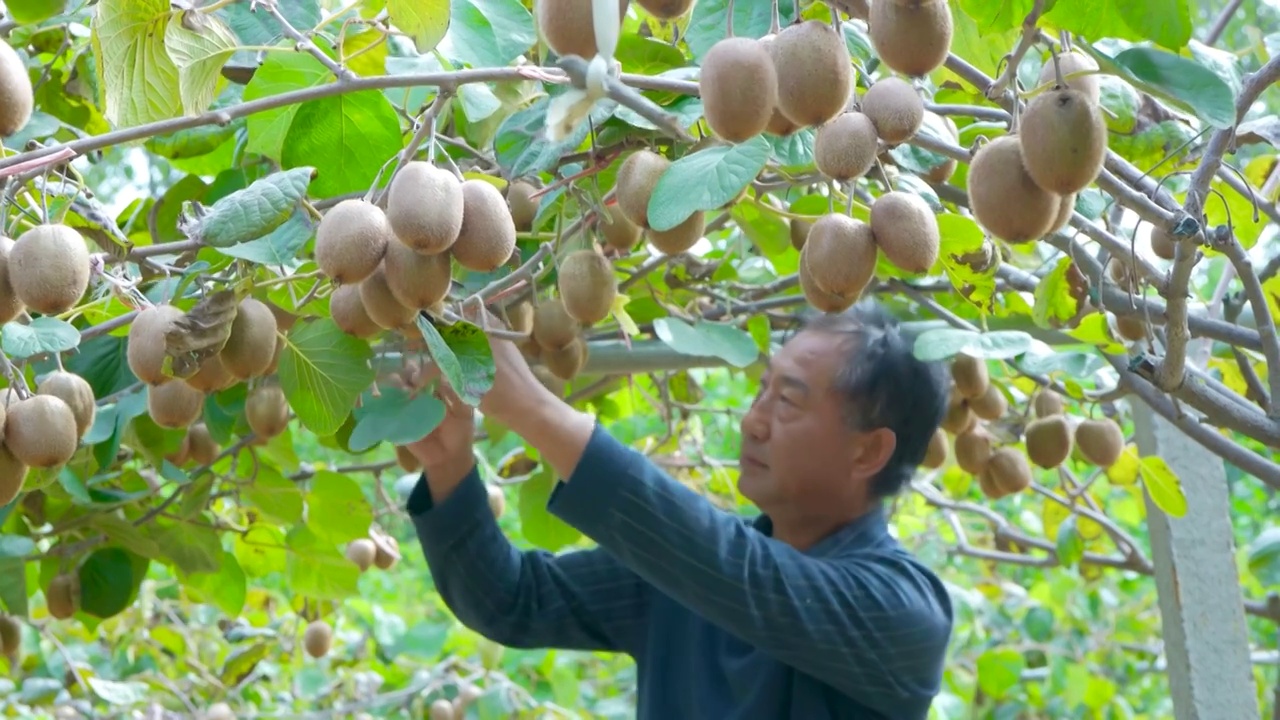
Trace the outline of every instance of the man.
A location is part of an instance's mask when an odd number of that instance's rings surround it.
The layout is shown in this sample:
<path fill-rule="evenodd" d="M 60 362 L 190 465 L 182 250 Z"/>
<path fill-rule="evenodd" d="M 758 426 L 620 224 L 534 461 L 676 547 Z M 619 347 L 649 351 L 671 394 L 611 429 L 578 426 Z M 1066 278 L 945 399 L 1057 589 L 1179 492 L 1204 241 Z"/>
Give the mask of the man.
<path fill-rule="evenodd" d="M 472 454 L 473 420 L 468 407 L 445 389 L 453 407 L 443 424 L 411 448 L 425 470 L 407 505 L 440 594 L 461 622 L 504 646 L 626 652 L 635 658 L 639 673 L 638 718 L 655 720 L 924 719 L 939 688 L 953 617 L 948 593 L 938 579 L 889 535 L 881 500 L 898 492 L 917 468 L 945 411 L 947 387 L 942 368 L 918 361 L 885 312 L 864 304 L 841 315 L 820 316 L 794 335 L 773 358 L 742 424 L 740 491 L 765 513 L 752 522 L 719 510 L 544 388 L 511 342 L 491 339 L 497 378 L 479 408 L 523 437 L 562 479 L 547 505 L 550 511 L 594 540 L 599 548 L 555 555 L 542 551 L 520 552 L 504 537 L 490 512 Z"/>

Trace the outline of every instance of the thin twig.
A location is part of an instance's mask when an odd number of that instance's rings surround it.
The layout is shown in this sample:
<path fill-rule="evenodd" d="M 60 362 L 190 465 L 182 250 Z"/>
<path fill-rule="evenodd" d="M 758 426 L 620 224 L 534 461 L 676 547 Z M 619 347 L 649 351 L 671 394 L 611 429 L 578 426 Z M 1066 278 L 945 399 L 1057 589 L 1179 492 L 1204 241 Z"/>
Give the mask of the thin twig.
<path fill-rule="evenodd" d="M 374 205 L 380 205 L 385 198 L 396 175 L 408 164 L 422 144 L 436 134 L 436 121 L 445 104 L 454 96 L 454 91 L 441 88 L 429 108 L 423 113 L 418 130 L 400 154 L 395 166 L 388 176 L 385 184 L 376 195 L 373 201 Z"/>
<path fill-rule="evenodd" d="M 340 83 L 355 79 L 356 75 L 349 69 L 339 63 L 327 54 L 309 37 L 294 27 L 278 8 L 277 0 L 253 0 L 254 3 L 262 5 L 281 27 L 284 33 L 296 42 L 298 49 L 309 53 L 334 74 Z"/>
<path fill-rule="evenodd" d="M 987 98 L 994 99 L 1004 95 L 1017 76 L 1018 67 L 1025 55 L 1037 41 L 1040 33 L 1038 26 L 1038 21 L 1043 11 L 1044 0 L 1034 0 L 1033 7 L 1024 20 L 1022 26 L 1022 37 L 1012 53 L 1008 57 L 1008 61 L 1003 73 L 988 87 L 985 94 Z"/>

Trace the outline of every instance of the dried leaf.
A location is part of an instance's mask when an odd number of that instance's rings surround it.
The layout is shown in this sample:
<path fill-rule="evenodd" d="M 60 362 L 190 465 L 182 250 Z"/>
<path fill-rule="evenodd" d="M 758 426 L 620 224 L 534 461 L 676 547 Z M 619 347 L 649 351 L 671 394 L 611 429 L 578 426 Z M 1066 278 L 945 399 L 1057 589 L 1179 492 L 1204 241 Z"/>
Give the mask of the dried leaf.
<path fill-rule="evenodd" d="M 171 361 L 173 376 L 186 379 L 198 371 L 203 362 L 220 352 L 228 339 L 238 306 L 238 300 L 233 290 L 222 290 L 206 296 L 181 318 L 175 320 L 166 332 L 166 352 Z"/>

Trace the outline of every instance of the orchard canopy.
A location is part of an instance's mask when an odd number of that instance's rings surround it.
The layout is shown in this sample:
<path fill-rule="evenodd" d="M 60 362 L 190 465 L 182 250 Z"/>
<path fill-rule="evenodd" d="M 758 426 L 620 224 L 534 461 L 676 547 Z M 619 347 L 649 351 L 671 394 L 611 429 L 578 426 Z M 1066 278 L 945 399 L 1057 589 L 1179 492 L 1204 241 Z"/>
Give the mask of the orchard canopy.
<path fill-rule="evenodd" d="M 0 4 L 0 428 L 0 715 L 20 717 L 242 717 L 625 718 L 634 715 L 635 667 L 626 657 L 500 647 L 459 624 L 434 591 L 403 507 L 418 470 L 403 446 L 425 436 L 444 415 L 423 374 L 435 371 L 475 405 L 494 378 L 487 336 L 516 339 L 546 384 L 728 511 L 754 512 L 736 493 L 737 425 L 769 354 L 806 312 L 837 312 L 873 296 L 916 334 L 916 355 L 952 365 L 952 403 L 923 468 L 892 506 L 894 532 L 952 586 L 957 622 L 935 718 L 1173 718 L 1152 522 L 1195 516 L 1190 474 L 1139 438 L 1134 419 L 1143 412 L 1181 431 L 1184 448 L 1211 458 L 1235 534 L 1214 564 L 1238 571 L 1226 605 L 1245 614 L 1257 704 L 1268 704 L 1276 677 L 1280 531 L 1274 527 L 1280 434 L 1280 254 L 1274 250 L 1280 218 L 1280 7 L 1263 0 L 634 0 L 6 0 Z M 519 437 L 485 419 L 477 452 L 495 514 L 518 547 L 560 551 L 591 544 L 544 510 L 555 477 Z"/>

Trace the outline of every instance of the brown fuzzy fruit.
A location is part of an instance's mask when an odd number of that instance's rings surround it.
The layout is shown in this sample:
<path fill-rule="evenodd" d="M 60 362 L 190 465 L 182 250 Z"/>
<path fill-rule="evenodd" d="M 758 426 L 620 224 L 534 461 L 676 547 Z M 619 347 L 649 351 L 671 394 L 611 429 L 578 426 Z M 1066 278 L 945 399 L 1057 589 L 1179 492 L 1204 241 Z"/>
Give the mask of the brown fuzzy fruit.
<path fill-rule="evenodd" d="M 693 0 L 636 0 L 638 4 L 656 18 L 667 20 L 673 20 L 686 14 L 693 5 Z"/>
<path fill-rule="evenodd" d="M 577 320 L 569 313 L 563 300 L 559 298 L 552 298 L 539 303 L 535 309 L 532 326 L 532 337 L 543 350 L 555 351 L 567 347 L 578 337 L 581 327 Z"/>
<path fill-rule="evenodd" d="M 516 181 L 508 185 L 506 196 L 508 208 L 518 232 L 526 232 L 530 230 L 537 216 L 540 199 L 532 197 L 539 189 L 533 185 L 523 181 Z"/>
<path fill-rule="evenodd" d="M 877 249 L 870 225 L 838 213 L 829 213 L 816 220 L 808 235 L 803 253 L 803 259 L 816 286 L 825 292 L 849 300 L 856 300 L 873 278 L 877 256 Z"/>
<path fill-rule="evenodd" d="M 843 113 L 831 122 L 817 128 L 814 146 L 814 158 L 817 169 L 828 177 L 840 181 L 846 181 L 864 176 L 874 163 L 879 145 L 879 138 L 875 127 L 870 118 L 861 112 L 853 111 Z"/>
<path fill-rule="evenodd" d="M 370 319 L 382 329 L 395 330 L 411 326 L 418 315 L 418 309 L 401 304 L 392 291 L 390 287 L 384 265 L 380 265 L 373 273 L 360 283 L 360 299 Z"/>
<path fill-rule="evenodd" d="M 807 239 L 808 234 L 812 227 L 813 223 L 809 221 L 796 218 L 789 219 L 789 230 L 791 245 L 798 251 L 802 250 Z"/>
<path fill-rule="evenodd" d="M 951 372 L 955 385 L 956 393 L 961 397 L 968 400 L 975 399 L 981 396 L 986 392 L 989 385 L 989 377 L 987 365 L 983 359 L 964 354 L 959 354 L 954 357 L 951 366 Z"/>
<path fill-rule="evenodd" d="M 1122 338 L 1129 341 L 1140 341 L 1145 339 L 1147 335 L 1147 327 L 1141 315 L 1129 315 L 1117 316 L 1113 315 L 1112 317 L 1117 334 Z"/>
<path fill-rule="evenodd" d="M 72 458 L 79 444 L 75 414 L 69 405 L 58 396 L 37 394 L 10 407 L 7 411 L 5 435 L 5 444 L 16 459 L 27 466 L 39 468 L 52 468 L 66 463 Z"/>
<path fill-rule="evenodd" d="M 949 400 L 948 407 L 941 424 L 942 428 L 953 435 L 958 435 L 977 425 L 977 418 L 969 407 L 965 399 L 957 394 L 952 396 Z"/>
<path fill-rule="evenodd" d="M 214 393 L 228 388 L 240 381 L 226 369 L 220 355 L 214 355 L 205 360 L 200 366 L 197 372 L 184 380 L 185 384 L 205 394 Z"/>
<path fill-rule="evenodd" d="M 843 312 L 856 301 L 856 297 L 847 298 L 827 292 L 817 285 L 810 267 L 806 249 L 801 249 L 798 276 L 800 288 L 808 304 L 815 309 L 825 313 L 834 313 Z"/>
<path fill-rule="evenodd" d="M 579 337 L 574 339 L 568 346 L 558 350 L 545 350 L 541 355 L 540 360 L 553 375 L 565 381 L 571 380 L 580 372 L 586 361 L 588 354 L 586 343 Z"/>
<path fill-rule="evenodd" d="M 416 472 L 422 469 L 421 463 L 415 455 L 407 448 L 403 446 L 396 446 L 395 451 L 398 465 L 406 472 Z"/>
<path fill-rule="evenodd" d="M 50 374 L 38 385 L 37 394 L 55 396 L 64 401 L 71 410 L 75 419 L 77 437 L 83 437 L 92 426 L 96 416 L 96 401 L 93 390 L 87 381 L 79 375 L 64 371 L 55 371 Z"/>
<path fill-rule="evenodd" d="M 27 68 L 19 55 L 8 43 L 0 38 L 0 137 L 6 137 L 14 134 L 26 126 L 34 110 L 34 91 Z"/>
<path fill-rule="evenodd" d="M 266 440 L 277 436 L 283 432 L 287 426 L 289 418 L 289 406 L 285 395 L 279 385 L 264 385 L 256 388 L 249 394 L 245 406 L 245 416 L 252 432 L 260 439 Z"/>
<path fill-rule="evenodd" d="M 228 704 L 224 702 L 219 702 L 210 706 L 203 716 L 203 720 L 236 720 L 236 716 Z"/>
<path fill-rule="evenodd" d="M 1037 418 L 1043 418 L 1055 415 L 1060 415 L 1064 414 L 1064 404 L 1061 396 L 1056 391 L 1046 388 L 1037 392 L 1032 400 L 1033 410 Z"/>
<path fill-rule="evenodd" d="M 612 262 L 594 249 L 583 249 L 568 254 L 561 262 L 558 268 L 558 285 L 560 296 L 569 315 L 585 326 L 590 326 L 608 317 L 611 312 L 617 294 L 618 284 Z"/>
<path fill-rule="evenodd" d="M 324 620 L 315 620 L 308 624 L 304 633 L 304 647 L 307 654 L 314 658 L 318 659 L 327 655 L 331 647 L 332 639 L 332 628 Z"/>
<path fill-rule="evenodd" d="M 451 250 L 454 257 L 461 266 L 477 272 L 492 272 L 508 260 L 515 249 L 516 227 L 502 194 L 495 186 L 482 179 L 470 179 L 463 182 L 464 209 L 462 226 L 457 240 Z"/>
<path fill-rule="evenodd" d="M 230 374 L 241 380 L 264 375 L 270 364 L 276 344 L 278 326 L 274 315 L 266 304 L 252 297 L 247 297 L 240 302 L 227 339 L 220 354 L 223 365 Z"/>
<path fill-rule="evenodd" d="M 386 220 L 395 237 L 405 246 L 421 253 L 438 254 L 448 250 L 457 240 L 463 220 L 464 206 L 461 183 L 453 173 L 424 161 L 412 161 L 404 166 L 395 176 L 388 189 L 387 198 Z"/>
<path fill-rule="evenodd" d="M 35 227 L 21 235 L 10 250 L 8 260 L 8 276 L 14 292 L 27 309 L 48 315 L 57 315 L 72 309 L 84 294 L 88 286 L 90 273 L 90 254 L 83 238 L 77 231 L 64 224 L 44 224 Z"/>
<path fill-rule="evenodd" d="M 1022 159 L 1021 144 L 1017 135 L 994 138 L 975 153 L 970 164 L 967 189 L 970 208 L 976 220 L 990 233 L 1008 242 L 1015 243 L 1029 242 L 1043 237 L 1057 217 L 1061 207 L 1058 196 L 1041 188 L 1027 172 Z"/>
<path fill-rule="evenodd" d="M 1032 179 L 1044 190 L 1061 195 L 1074 194 L 1084 189 L 1098 177 L 1107 154 L 1108 131 L 1101 109 L 1081 91 L 1064 88 L 1046 91 L 1032 99 L 1021 117 L 1018 133 L 1024 166 Z"/>
<path fill-rule="evenodd" d="M 1059 414 L 1039 418 L 1029 423 L 1025 431 L 1025 444 L 1029 460 L 1039 467 L 1046 469 L 1057 467 L 1070 455 L 1073 443 L 1071 427 L 1066 417 Z"/>
<path fill-rule="evenodd" d="M 384 533 L 380 533 L 373 538 L 376 550 L 374 563 L 379 569 L 386 570 L 393 568 L 400 558 L 398 541 L 393 537 Z"/>
<path fill-rule="evenodd" d="M 576 55 L 590 61 L 598 52 L 595 36 L 592 0 L 534 0 L 534 10 L 538 34 L 558 56 Z M 619 19 L 624 19 L 629 0 L 619 0 Z"/>
<path fill-rule="evenodd" d="M 626 217 L 619 208 L 618 203 L 611 203 L 604 208 L 598 221 L 598 228 L 607 247 L 622 252 L 631 252 L 639 243 L 642 236 L 642 229 Z"/>
<path fill-rule="evenodd" d="M 358 283 L 368 277 L 379 265 L 386 251 L 387 243 L 396 239 L 384 211 L 377 206 L 363 199 L 354 198 L 341 201 L 326 212 L 318 226 L 314 246 L 314 257 L 319 268 L 337 284 L 342 285 Z"/>
<path fill-rule="evenodd" d="M 186 438 L 186 445 L 189 457 L 202 467 L 214 464 L 222 450 L 204 423 L 197 423 L 189 426 Z"/>
<path fill-rule="evenodd" d="M 3 614 L 0 618 L 0 654 L 11 657 L 15 656 L 20 648 L 22 636 L 22 629 L 17 619 Z"/>
<path fill-rule="evenodd" d="M 1109 418 L 1083 420 L 1075 429 L 1075 443 L 1083 457 L 1090 463 L 1102 468 L 1108 468 L 1117 462 L 1125 448 L 1125 438 L 1119 425 Z"/>
<path fill-rule="evenodd" d="M 909 83 L 899 78 L 891 76 L 878 81 L 866 92 L 861 101 L 862 112 L 871 120 L 879 137 L 891 146 L 898 145 L 914 137 L 924 123 L 924 103 L 920 96 Z"/>
<path fill-rule="evenodd" d="M 1005 496 L 1023 491 L 1030 485 L 1032 478 L 1032 471 L 1025 455 L 1014 448 L 1006 447 L 993 452 L 987 464 L 987 468 L 992 484 Z"/>
<path fill-rule="evenodd" d="M 618 208 L 627 219 L 640 228 L 648 229 L 648 205 L 654 189 L 659 178 L 671 164 L 666 158 L 650 150 L 642 149 L 631 154 L 618 169 L 615 190 Z"/>
<path fill-rule="evenodd" d="M 1052 235 L 1062 230 L 1068 226 L 1075 209 L 1076 194 L 1061 196 L 1059 200 L 1059 210 L 1053 222 L 1045 234 Z"/>
<path fill-rule="evenodd" d="M 1060 70 L 1067 86 L 1083 93 L 1091 104 L 1097 105 L 1100 100 L 1100 81 L 1098 74 L 1090 74 L 1068 79 L 1066 76 L 1072 73 L 1086 71 L 1097 71 L 1099 67 L 1093 58 L 1077 50 L 1057 55 Z M 1045 60 L 1038 78 L 1038 85 L 1058 82 L 1052 57 Z"/>
<path fill-rule="evenodd" d="M 183 317 L 184 313 L 173 305 L 163 304 L 142 309 L 135 317 L 131 324 L 127 339 L 126 360 L 131 370 L 138 379 L 150 385 L 159 385 L 167 382 L 172 379 L 162 373 L 163 365 L 166 355 L 166 347 L 165 334 L 174 321 Z"/>
<path fill-rule="evenodd" d="M 368 338 L 380 332 L 382 328 L 369 317 L 361 297 L 360 285 L 343 285 L 334 290 L 330 298 L 330 315 L 335 324 L 346 333 L 357 337 Z"/>
<path fill-rule="evenodd" d="M 206 398 L 205 393 L 184 382 L 170 382 L 163 385 L 150 387 L 148 391 L 148 413 L 158 426 L 172 429 L 187 428 L 199 419 L 202 415 Z"/>
<path fill-rule="evenodd" d="M 873 47 L 882 62 L 891 69 L 908 76 L 926 75 L 941 66 L 949 54 L 954 30 L 949 3 L 933 0 L 902 2 L 889 0 L 872 2 L 867 19 L 868 31 Z"/>
<path fill-rule="evenodd" d="M 668 230 L 660 231 L 650 228 L 646 233 L 650 243 L 663 254 L 670 255 L 677 255 L 691 249 L 698 241 L 702 239 L 705 228 L 705 214 L 700 211 L 696 211 L 687 219 L 675 227 Z"/>
<path fill-rule="evenodd" d="M 773 108 L 765 132 L 781 137 L 787 137 L 799 130 L 800 126 L 785 115 L 777 106 L 777 94 L 775 88 L 775 99 Z M 760 43 L 769 54 L 772 62 L 774 56 L 772 44 L 776 38 L 776 34 L 767 34 L 759 39 Z M 775 66 L 775 78 L 776 76 L 776 64 Z"/>
<path fill-rule="evenodd" d="M 779 33 L 769 46 L 779 80 L 777 108 L 790 120 L 801 126 L 817 126 L 829 121 L 845 110 L 853 90 L 853 78 L 851 58 L 844 40 L 828 23 L 817 20 L 809 20 L 788 26 Z"/>
<path fill-rule="evenodd" d="M 452 285 L 451 253 L 424 254 L 398 242 L 388 245 L 382 268 L 387 286 L 392 296 L 401 306 L 412 309 L 424 309 L 444 299 Z"/>
<path fill-rule="evenodd" d="M 901 191 L 892 191 L 882 195 L 873 202 L 870 213 L 870 227 L 876 244 L 891 263 L 900 269 L 912 273 L 926 273 L 938 259 L 941 237 L 936 217 L 926 201 L 917 195 Z"/>
<path fill-rule="evenodd" d="M 16 458 L 4 444 L 0 443 L 0 507 L 6 506 L 13 501 L 22 490 L 29 470 L 28 466 Z"/>
<path fill-rule="evenodd" d="M 981 396 L 968 400 L 968 405 L 978 418 L 989 421 L 995 421 L 1004 416 L 1008 409 L 1008 400 L 997 384 L 989 383 L 986 391 Z"/>
<path fill-rule="evenodd" d="M 1162 228 L 1157 227 L 1153 227 L 1150 236 L 1150 240 L 1152 251 L 1159 258 L 1172 261 L 1176 258 L 1176 254 L 1177 242 L 1172 235 Z M 0 293 L 0 297 L 4 296 Z"/>
<path fill-rule="evenodd" d="M 15 243 L 12 239 L 0 235 L 0 324 L 6 323 L 18 317 L 26 308 L 22 301 L 18 296 L 9 277 L 9 258 Z"/>
<path fill-rule="evenodd" d="M 976 475 L 984 471 L 993 451 L 991 436 L 978 427 L 974 427 L 955 436 L 954 448 L 957 465 L 966 472 Z"/>
<path fill-rule="evenodd" d="M 738 36 L 721 39 L 711 47 L 702 60 L 699 88 L 707 124 L 716 135 L 729 142 L 740 143 L 762 133 L 768 125 L 777 102 L 778 77 L 767 46 L 752 38 Z"/>
<path fill-rule="evenodd" d="M 81 592 L 78 575 L 71 573 L 57 575 L 51 580 L 45 591 L 46 604 L 49 614 L 56 619 L 67 619 L 76 613 L 80 606 Z"/>
<path fill-rule="evenodd" d="M 516 332 L 523 333 L 528 333 L 532 330 L 534 314 L 534 308 L 530 301 L 525 300 L 506 308 L 507 317 L 510 324 L 510 329 Z"/>
<path fill-rule="evenodd" d="M 949 451 L 947 437 L 944 431 L 940 427 L 934 433 L 927 448 L 925 456 L 921 463 L 921 466 L 929 469 L 936 469 L 941 467 L 946 461 L 949 455 Z"/>
<path fill-rule="evenodd" d="M 347 559 L 357 565 L 362 572 L 367 570 L 373 565 L 376 554 L 376 547 L 373 541 L 367 538 L 358 538 L 350 542 L 345 549 L 345 555 Z"/>

